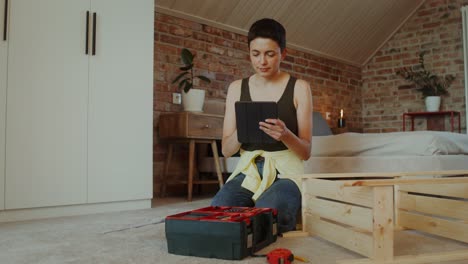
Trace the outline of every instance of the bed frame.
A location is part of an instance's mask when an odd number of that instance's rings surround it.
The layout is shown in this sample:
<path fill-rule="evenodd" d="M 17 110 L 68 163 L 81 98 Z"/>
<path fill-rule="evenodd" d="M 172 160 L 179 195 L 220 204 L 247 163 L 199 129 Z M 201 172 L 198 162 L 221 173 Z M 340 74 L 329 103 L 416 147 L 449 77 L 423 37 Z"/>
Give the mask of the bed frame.
<path fill-rule="evenodd" d="M 409 229 L 468 243 L 468 170 L 458 171 L 435 171 L 400 173 L 393 172 L 385 173 L 325 173 L 307 174 L 287 177 L 299 182 L 302 187 L 302 231 L 296 231 L 296 236 L 299 232 L 304 235 L 315 235 L 366 257 L 361 259 L 338 260 L 338 264 L 362 264 L 366 263 L 393 264 L 408 264 L 427 263 L 468 259 L 468 244 L 466 249 L 447 252 L 438 252 L 427 254 L 399 256 L 394 256 L 394 233 Z"/>

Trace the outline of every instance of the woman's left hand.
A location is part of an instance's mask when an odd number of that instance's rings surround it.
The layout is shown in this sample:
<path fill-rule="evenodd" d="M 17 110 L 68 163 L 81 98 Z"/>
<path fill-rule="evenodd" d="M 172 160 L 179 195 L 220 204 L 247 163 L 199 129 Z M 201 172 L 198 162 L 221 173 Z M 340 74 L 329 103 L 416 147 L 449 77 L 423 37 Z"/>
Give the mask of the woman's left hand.
<path fill-rule="evenodd" d="M 284 122 L 279 119 L 266 119 L 265 122 L 259 122 L 259 128 L 267 134 L 278 141 L 281 141 L 288 132 L 289 130 L 286 126 Z"/>

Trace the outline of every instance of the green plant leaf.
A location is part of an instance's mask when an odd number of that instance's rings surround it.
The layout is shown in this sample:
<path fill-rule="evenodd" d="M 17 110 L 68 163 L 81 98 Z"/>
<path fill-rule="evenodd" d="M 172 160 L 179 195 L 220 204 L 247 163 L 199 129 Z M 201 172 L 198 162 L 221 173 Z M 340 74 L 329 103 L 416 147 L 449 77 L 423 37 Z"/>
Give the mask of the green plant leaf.
<path fill-rule="evenodd" d="M 180 80 L 184 75 L 188 74 L 188 72 L 183 72 L 177 76 L 173 81 L 172 84 L 173 84 Z"/>
<path fill-rule="evenodd" d="M 423 51 L 419 53 L 419 65 L 415 65 L 410 67 L 404 67 L 397 70 L 396 74 L 406 80 L 413 83 L 417 89 L 416 90 L 422 93 L 423 97 L 432 96 L 439 96 L 448 94 L 447 88 L 449 88 L 452 82 L 456 78 L 451 75 L 440 76 L 430 71 L 425 68 L 424 59 L 425 54 L 429 51 Z"/>
<path fill-rule="evenodd" d="M 204 76 L 200 75 L 196 76 L 194 77 L 196 77 L 203 81 L 208 82 L 206 83 L 211 83 L 211 80 L 208 78 Z"/>
<path fill-rule="evenodd" d="M 192 64 L 188 65 L 178 68 L 183 71 L 187 71 L 193 68 L 194 65 Z"/>
<path fill-rule="evenodd" d="M 185 86 L 188 81 L 189 83 L 189 80 L 191 79 L 187 78 L 185 79 L 178 83 L 180 84 L 178 86 L 180 90 Z"/>
<path fill-rule="evenodd" d="M 189 82 L 186 82 L 184 89 L 184 92 L 187 93 L 193 86 L 193 84 Z"/>
<path fill-rule="evenodd" d="M 188 49 L 184 48 L 183 48 L 181 52 L 181 57 L 182 61 L 185 65 L 189 65 L 193 64 L 193 60 L 194 56 L 193 55 Z"/>

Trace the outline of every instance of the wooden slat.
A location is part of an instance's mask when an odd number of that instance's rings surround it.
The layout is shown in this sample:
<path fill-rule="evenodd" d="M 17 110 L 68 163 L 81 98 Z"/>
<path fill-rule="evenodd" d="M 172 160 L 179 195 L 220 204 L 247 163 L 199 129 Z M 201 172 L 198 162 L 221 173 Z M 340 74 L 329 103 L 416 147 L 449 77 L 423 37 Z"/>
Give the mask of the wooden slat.
<path fill-rule="evenodd" d="M 464 183 L 468 183 L 468 177 L 450 177 L 446 178 L 410 178 L 388 179 L 366 180 L 359 180 L 343 181 L 343 185 L 346 187 L 363 186 L 390 186 L 394 185 L 421 184 L 447 184 Z"/>
<path fill-rule="evenodd" d="M 373 258 L 380 261 L 393 260 L 394 232 L 393 227 L 394 223 L 393 218 L 393 209 L 394 211 L 393 202 L 393 186 L 383 186 L 381 187 L 375 187 L 374 190 L 373 222 Z"/>
<path fill-rule="evenodd" d="M 435 215 L 448 217 L 468 221 L 468 201 L 463 201 L 446 199 L 434 197 L 430 197 L 411 194 L 404 192 L 400 192 L 400 201 L 398 207 L 401 209 Z"/>
<path fill-rule="evenodd" d="M 313 196 L 320 196 L 322 197 L 354 204 L 367 206 L 368 207 L 372 207 L 373 202 L 372 193 L 372 187 L 364 187 L 344 188 L 339 181 L 335 181 L 315 179 L 307 179 L 304 183 L 306 187 L 308 197 L 305 198 L 307 199 Z"/>
<path fill-rule="evenodd" d="M 393 187 L 394 191 L 394 205 L 395 209 L 400 203 L 401 195 L 402 192 L 399 191 L 399 187 L 398 185 L 394 185 Z M 394 230 L 401 230 L 402 228 L 399 223 L 398 210 L 393 209 L 394 217 Z"/>
<path fill-rule="evenodd" d="M 377 178 L 382 177 L 380 178 L 396 177 L 425 176 L 447 176 L 464 175 L 468 175 L 468 170 L 446 170 L 442 171 L 428 171 L 406 172 L 369 172 L 347 173 L 314 173 L 298 175 L 292 175 L 287 178 L 307 178 L 311 179 L 320 178 Z"/>
<path fill-rule="evenodd" d="M 448 238 L 468 243 L 468 223 L 462 222 L 456 222 L 437 218 L 429 216 L 420 215 L 400 210 L 399 212 L 400 222 L 401 226 L 407 227 L 413 229 Z"/>
<path fill-rule="evenodd" d="M 302 231 L 288 231 L 290 232 L 283 233 L 282 236 L 283 238 L 300 237 L 304 237 L 309 236 L 309 233 Z"/>
<path fill-rule="evenodd" d="M 321 220 L 314 215 L 310 215 L 306 214 L 307 222 L 307 229 L 311 234 L 316 235 L 324 239 L 360 254 L 369 257 L 372 255 L 372 237 L 368 235 L 331 223 Z"/>
<path fill-rule="evenodd" d="M 314 197 L 309 200 L 309 205 L 306 210 L 312 214 L 320 215 L 320 217 L 326 218 L 331 220 L 355 227 L 371 232 L 373 227 L 372 218 L 372 209 L 355 206 L 338 202 L 321 199 Z"/>
<path fill-rule="evenodd" d="M 458 184 L 440 184 L 436 186 L 431 184 L 406 185 L 400 185 L 399 187 L 400 191 L 414 192 L 419 193 L 423 193 L 437 195 L 456 197 L 468 199 L 468 183 L 460 183 Z"/>
<path fill-rule="evenodd" d="M 468 250 L 461 250 L 453 251 L 432 253 L 424 254 L 412 255 L 398 256 L 393 259 L 388 261 L 378 262 L 380 264 L 417 264 L 436 263 L 449 261 L 464 260 L 468 259 Z M 337 260 L 337 264 L 375 264 L 376 262 L 371 259 L 368 258 L 364 259 Z"/>

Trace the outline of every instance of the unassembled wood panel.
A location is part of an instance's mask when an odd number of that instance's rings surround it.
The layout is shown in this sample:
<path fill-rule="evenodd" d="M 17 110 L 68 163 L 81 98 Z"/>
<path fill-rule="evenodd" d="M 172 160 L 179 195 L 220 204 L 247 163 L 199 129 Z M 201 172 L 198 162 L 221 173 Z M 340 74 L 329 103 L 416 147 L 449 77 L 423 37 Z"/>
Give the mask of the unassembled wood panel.
<path fill-rule="evenodd" d="M 468 195 L 464 190 L 467 184 L 451 184 L 445 185 L 429 186 L 418 185 L 405 187 L 400 186 L 400 203 L 398 206 L 399 224 L 403 227 L 415 229 L 432 234 L 441 236 L 461 241 L 468 243 L 468 202 L 464 197 Z M 406 193 L 401 190 L 406 190 L 417 191 L 417 193 Z"/>
<path fill-rule="evenodd" d="M 372 252 L 373 244 L 371 235 L 356 231 L 346 227 L 323 220 L 319 218 L 315 215 L 310 215 L 306 214 L 306 223 L 305 229 L 312 235 L 316 235 L 329 241 L 359 253 L 365 256 L 372 257 Z"/>
<path fill-rule="evenodd" d="M 344 188 L 339 181 L 328 181 L 316 179 L 306 179 L 305 182 L 305 186 L 307 190 L 307 194 L 313 196 L 317 196 L 331 199 L 364 206 L 372 207 L 373 201 L 372 192 L 372 187 L 362 187 Z"/>

